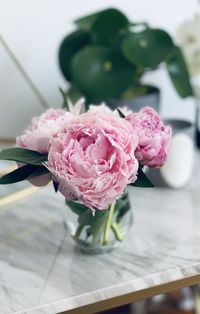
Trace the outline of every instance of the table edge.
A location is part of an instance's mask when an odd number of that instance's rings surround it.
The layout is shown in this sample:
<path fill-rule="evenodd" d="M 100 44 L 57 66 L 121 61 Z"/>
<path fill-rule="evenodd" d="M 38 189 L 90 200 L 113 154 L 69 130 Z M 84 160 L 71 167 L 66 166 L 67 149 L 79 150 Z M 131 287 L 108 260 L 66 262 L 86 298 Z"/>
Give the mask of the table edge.
<path fill-rule="evenodd" d="M 184 278 L 169 282 L 136 291 L 131 292 L 123 295 L 115 296 L 115 297 L 100 301 L 79 307 L 75 309 L 67 310 L 68 311 L 58 312 L 61 314 L 91 314 L 110 309 L 119 306 L 145 299 L 159 294 L 166 293 L 171 291 L 200 283 L 200 272 L 199 274 L 190 276 Z"/>

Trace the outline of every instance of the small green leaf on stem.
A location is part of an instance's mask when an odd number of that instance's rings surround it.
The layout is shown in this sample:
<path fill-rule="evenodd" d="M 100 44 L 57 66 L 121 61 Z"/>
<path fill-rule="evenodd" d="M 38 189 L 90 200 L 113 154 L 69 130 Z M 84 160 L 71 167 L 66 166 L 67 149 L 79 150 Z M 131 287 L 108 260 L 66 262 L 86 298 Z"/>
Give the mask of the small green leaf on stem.
<path fill-rule="evenodd" d="M 122 111 L 118 108 L 117 109 L 118 113 L 121 118 L 125 118 L 125 116 Z"/>
<path fill-rule="evenodd" d="M 139 166 L 137 180 L 134 182 L 128 185 L 131 185 L 129 186 L 139 187 L 146 188 L 150 188 L 154 187 L 153 183 L 152 183 L 143 171 L 141 167 L 142 166 Z"/>

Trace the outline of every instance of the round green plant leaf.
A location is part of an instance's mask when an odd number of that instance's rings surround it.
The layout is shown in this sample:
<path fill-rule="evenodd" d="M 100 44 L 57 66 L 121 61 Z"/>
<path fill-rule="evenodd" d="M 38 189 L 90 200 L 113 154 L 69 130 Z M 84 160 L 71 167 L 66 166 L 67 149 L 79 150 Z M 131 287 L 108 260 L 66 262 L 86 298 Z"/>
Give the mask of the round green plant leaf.
<path fill-rule="evenodd" d="M 172 82 L 176 90 L 181 97 L 185 97 L 192 96 L 193 94 L 192 86 L 191 85 L 189 75 L 185 61 L 181 51 L 178 47 L 175 47 L 173 51 L 168 58 L 166 63 L 168 72 Z"/>
<path fill-rule="evenodd" d="M 93 25 L 97 18 L 102 12 L 102 11 L 98 12 L 97 12 L 83 17 L 75 20 L 74 22 L 77 27 L 85 31 L 90 31 Z"/>
<path fill-rule="evenodd" d="M 129 61 L 138 66 L 145 68 L 153 68 L 159 65 L 166 57 L 173 48 L 174 46 L 171 38 L 165 31 L 158 29 L 147 29 L 141 32 L 128 34 L 125 38 L 122 43 L 122 51 L 124 55 Z"/>
<path fill-rule="evenodd" d="M 135 67 L 125 60 L 122 55 L 114 53 L 109 49 L 101 47 L 88 46 L 77 53 L 72 60 L 71 69 L 73 81 L 78 88 L 86 97 L 89 102 L 97 102 L 119 96 L 123 90 L 124 90 L 129 86 L 132 81 L 135 71 Z"/>
<path fill-rule="evenodd" d="M 92 34 L 92 40 L 95 45 L 100 45 L 107 46 L 118 47 L 120 43 L 124 37 L 127 33 L 129 25 L 129 22 L 125 15 L 123 14 L 119 11 L 115 9 L 108 9 L 104 11 L 96 18 L 96 19 L 91 30 Z"/>
<path fill-rule="evenodd" d="M 79 30 L 72 33 L 63 40 L 60 46 L 59 51 L 59 64 L 62 72 L 65 78 L 69 81 L 71 81 L 70 65 L 71 61 L 71 60 L 76 53 L 78 51 L 89 43 L 90 38 L 89 34 L 81 30 Z"/>

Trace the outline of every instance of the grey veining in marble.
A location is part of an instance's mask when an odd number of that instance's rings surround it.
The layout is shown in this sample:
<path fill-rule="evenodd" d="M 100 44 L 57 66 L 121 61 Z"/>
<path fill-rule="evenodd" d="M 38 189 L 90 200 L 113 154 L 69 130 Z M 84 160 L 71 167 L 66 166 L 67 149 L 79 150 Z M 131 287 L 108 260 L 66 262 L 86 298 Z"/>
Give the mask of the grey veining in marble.
<path fill-rule="evenodd" d="M 63 197 L 54 193 L 51 187 L 47 187 L 34 194 L 11 205 L 0 207 L 0 313 L 5 314 L 12 313 L 51 314 L 71 309 L 98 301 L 157 285 L 200 273 L 200 169 L 197 168 L 192 182 L 185 190 L 139 189 L 130 189 L 131 198 L 134 215 L 134 224 L 127 238 L 119 248 L 108 254 L 92 256 L 88 256 L 81 253 L 75 248 L 71 239 L 67 237 L 63 222 L 67 211 L 65 207 Z M 0 187 L 0 197 L 4 196 L 7 192 L 12 192 L 20 187 L 12 186 Z M 197 163 L 199 165 L 200 156 L 198 156 Z"/>

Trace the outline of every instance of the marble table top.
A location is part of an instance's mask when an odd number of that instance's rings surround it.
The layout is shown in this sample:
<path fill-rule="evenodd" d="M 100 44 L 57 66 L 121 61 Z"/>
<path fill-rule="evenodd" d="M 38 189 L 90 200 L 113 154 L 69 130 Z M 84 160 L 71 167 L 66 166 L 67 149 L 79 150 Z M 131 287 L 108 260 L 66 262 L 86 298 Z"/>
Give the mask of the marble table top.
<path fill-rule="evenodd" d="M 88 256 L 81 253 L 76 249 L 73 242 L 66 234 L 64 222 L 67 213 L 62 196 L 53 192 L 50 186 L 41 189 L 29 196 L 11 204 L 0 206 L 0 313 L 4 314 L 11 313 L 50 314 L 66 311 L 89 314 L 93 312 L 91 305 L 132 293 L 133 295 L 145 289 L 152 289 L 163 284 L 168 284 L 192 276 L 198 276 L 200 272 L 200 171 L 197 167 L 194 171 L 194 176 L 187 188 L 180 190 L 130 188 L 132 208 L 134 213 L 134 223 L 126 240 L 115 250 L 108 254 Z M 18 185 L 0 186 L 0 198 L 30 184 L 22 183 Z M 83 306 L 88 306 L 86 311 L 80 311 Z M 197 166 L 200 160 L 200 154 L 197 158 Z"/>

